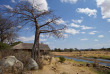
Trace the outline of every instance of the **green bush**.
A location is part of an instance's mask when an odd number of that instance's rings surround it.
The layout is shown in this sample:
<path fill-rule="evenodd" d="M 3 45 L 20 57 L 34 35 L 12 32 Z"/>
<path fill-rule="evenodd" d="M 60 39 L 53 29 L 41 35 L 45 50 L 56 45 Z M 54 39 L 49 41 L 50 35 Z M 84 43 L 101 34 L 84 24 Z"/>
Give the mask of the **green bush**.
<path fill-rule="evenodd" d="M 59 57 L 59 62 L 63 63 L 66 59 L 63 57 Z"/>
<path fill-rule="evenodd" d="M 14 46 L 20 43 L 24 43 L 20 41 L 18 41 L 13 43 L 12 42 L 11 46 Z"/>
<path fill-rule="evenodd" d="M 10 49 L 10 46 L 8 44 L 0 42 L 0 50 L 9 49 Z"/>

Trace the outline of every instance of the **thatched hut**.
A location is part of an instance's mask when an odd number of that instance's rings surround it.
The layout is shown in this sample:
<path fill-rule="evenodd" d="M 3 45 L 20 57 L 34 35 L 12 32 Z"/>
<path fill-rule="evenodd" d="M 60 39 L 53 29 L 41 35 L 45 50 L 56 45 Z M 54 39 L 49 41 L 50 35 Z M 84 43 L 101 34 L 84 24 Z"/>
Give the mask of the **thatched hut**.
<path fill-rule="evenodd" d="M 31 52 L 33 45 L 33 43 L 21 43 L 16 45 L 12 48 L 16 51 L 17 51 L 21 50 Z M 48 45 L 46 44 L 40 43 L 42 44 L 39 44 L 40 51 L 43 52 L 48 52 L 50 49 Z"/>

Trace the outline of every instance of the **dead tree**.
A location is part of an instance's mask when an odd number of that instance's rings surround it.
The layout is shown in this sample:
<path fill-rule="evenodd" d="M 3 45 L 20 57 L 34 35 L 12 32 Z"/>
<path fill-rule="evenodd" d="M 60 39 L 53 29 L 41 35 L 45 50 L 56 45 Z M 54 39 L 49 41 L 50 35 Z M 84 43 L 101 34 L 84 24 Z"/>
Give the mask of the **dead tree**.
<path fill-rule="evenodd" d="M 49 11 L 44 10 L 44 11 L 39 10 L 40 5 L 34 5 L 26 1 L 25 1 L 21 3 L 18 3 L 13 9 L 13 10 L 8 9 L 8 11 L 7 9 L 8 13 L 14 14 L 12 15 L 15 16 L 18 21 L 23 25 L 30 25 L 34 27 L 35 29 L 35 37 L 34 44 L 32 50 L 31 57 L 34 59 L 36 59 L 36 55 L 39 59 L 40 55 L 39 42 L 39 41 L 40 34 L 44 33 L 42 34 L 48 33 L 52 35 L 54 35 L 58 37 L 61 37 L 61 30 L 64 30 L 65 28 L 66 27 L 62 24 L 58 25 L 57 23 L 57 19 L 58 20 L 61 18 L 54 16 L 56 15 L 53 15 L 52 11 L 48 10 Z M 39 51 L 36 51 L 36 47 L 38 50 Z M 35 53 L 38 52 L 38 55 Z"/>

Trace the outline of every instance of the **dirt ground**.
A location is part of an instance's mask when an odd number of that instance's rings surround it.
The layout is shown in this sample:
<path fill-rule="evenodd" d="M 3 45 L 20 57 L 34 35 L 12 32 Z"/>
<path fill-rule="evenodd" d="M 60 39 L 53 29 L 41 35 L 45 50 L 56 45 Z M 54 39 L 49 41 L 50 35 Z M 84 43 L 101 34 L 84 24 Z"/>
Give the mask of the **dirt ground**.
<path fill-rule="evenodd" d="M 93 71 L 89 69 L 91 68 L 87 67 L 82 66 L 84 67 L 74 66 L 73 63 L 71 63 L 67 61 L 64 63 L 60 63 L 58 62 L 55 64 L 48 65 L 48 64 L 44 66 L 45 67 L 41 70 L 36 71 L 32 71 L 32 73 L 30 74 L 98 74 Z"/>

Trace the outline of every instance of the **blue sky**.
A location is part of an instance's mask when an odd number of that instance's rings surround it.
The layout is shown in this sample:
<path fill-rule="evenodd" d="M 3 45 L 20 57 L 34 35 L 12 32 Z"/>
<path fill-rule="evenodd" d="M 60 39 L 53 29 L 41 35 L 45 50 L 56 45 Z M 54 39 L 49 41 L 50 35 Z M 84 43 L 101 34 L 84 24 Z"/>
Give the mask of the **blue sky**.
<path fill-rule="evenodd" d="M 81 49 L 90 48 L 95 48 L 110 47 L 110 0 L 35 0 L 35 3 L 38 4 L 42 3 L 41 9 L 49 10 L 49 9 L 53 10 L 55 15 L 62 17 L 60 18 L 62 19 L 58 20 L 58 23 L 64 24 L 68 24 L 68 29 L 65 31 L 64 36 L 66 37 L 59 39 L 55 38 L 51 36 L 51 37 L 46 36 L 48 35 L 41 35 L 40 39 L 40 43 L 41 42 L 45 43 L 49 45 L 51 49 L 56 48 L 77 48 Z M 19 36 L 18 40 L 20 40 L 26 43 L 33 43 L 34 37 L 34 31 L 31 27 L 27 26 L 24 26 L 20 32 L 19 31 Z M 0 0 L 0 8 L 2 8 L 2 6 L 5 6 L 6 8 L 13 9 L 13 5 L 22 0 Z M 32 0 L 27 0 L 30 2 L 32 2 Z M 19 25 L 18 27 L 20 27 Z"/>

